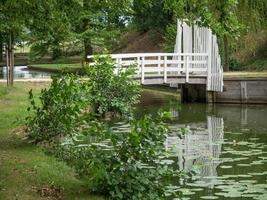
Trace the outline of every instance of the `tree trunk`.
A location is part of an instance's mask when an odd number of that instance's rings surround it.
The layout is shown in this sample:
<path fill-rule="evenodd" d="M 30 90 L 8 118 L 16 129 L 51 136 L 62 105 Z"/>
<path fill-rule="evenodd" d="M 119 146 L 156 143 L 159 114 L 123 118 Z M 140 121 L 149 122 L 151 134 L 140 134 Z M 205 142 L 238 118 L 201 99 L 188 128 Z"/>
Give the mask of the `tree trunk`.
<path fill-rule="evenodd" d="M 62 56 L 62 51 L 59 44 L 55 45 L 52 47 L 52 60 L 55 60 L 61 57 L 59 56 Z"/>
<path fill-rule="evenodd" d="M 13 35 L 11 32 L 9 36 L 9 41 L 7 42 L 6 49 L 6 63 L 7 79 L 7 85 L 8 87 L 12 87 L 13 85 L 14 63 L 14 54 L 13 39 Z"/>
<path fill-rule="evenodd" d="M 91 41 L 90 36 L 86 35 L 83 40 L 84 46 L 84 58 L 87 62 L 88 59 L 87 58 L 88 55 L 92 55 L 93 54 L 93 50 Z M 82 22 L 83 26 L 83 30 L 82 30 L 83 32 L 87 31 L 87 28 L 88 30 L 90 23 L 90 19 L 89 21 L 88 17 L 85 17 Z M 90 8 L 90 2 L 87 0 L 83 0 L 83 9 L 85 10 L 89 10 Z"/>
<path fill-rule="evenodd" d="M 223 39 L 224 43 L 223 41 L 224 45 L 224 63 L 223 67 L 224 71 L 229 71 L 229 48 L 227 35 L 226 37 L 225 35 Z"/>
<path fill-rule="evenodd" d="M 0 62 L 4 61 L 3 60 L 3 40 L 1 34 L 0 35 Z"/>
<path fill-rule="evenodd" d="M 84 51 L 85 55 L 84 56 L 85 60 L 89 60 L 87 58 L 88 55 L 92 55 L 93 54 L 93 50 L 91 42 L 89 39 L 84 39 Z"/>
<path fill-rule="evenodd" d="M 6 58 L 6 74 L 7 82 L 7 86 L 9 86 L 10 82 L 9 77 L 10 79 L 9 73 L 10 59 L 9 60 L 10 56 L 8 44 L 6 44 L 6 50 L 5 48 Z"/>

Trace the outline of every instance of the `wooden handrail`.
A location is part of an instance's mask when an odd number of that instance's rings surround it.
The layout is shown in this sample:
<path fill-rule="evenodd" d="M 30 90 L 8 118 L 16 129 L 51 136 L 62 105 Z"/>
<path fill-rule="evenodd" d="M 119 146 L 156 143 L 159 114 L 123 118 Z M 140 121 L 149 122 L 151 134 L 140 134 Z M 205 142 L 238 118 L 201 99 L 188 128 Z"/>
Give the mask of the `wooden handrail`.
<path fill-rule="evenodd" d="M 209 55 L 206 53 L 128 53 L 124 54 L 110 54 L 111 57 L 115 59 L 116 58 L 128 58 L 145 57 L 150 57 L 167 56 L 204 56 L 202 57 L 207 56 Z M 87 58 L 92 58 L 95 56 L 93 55 L 88 55 Z M 106 56 L 109 54 L 104 54 L 100 56 Z"/>

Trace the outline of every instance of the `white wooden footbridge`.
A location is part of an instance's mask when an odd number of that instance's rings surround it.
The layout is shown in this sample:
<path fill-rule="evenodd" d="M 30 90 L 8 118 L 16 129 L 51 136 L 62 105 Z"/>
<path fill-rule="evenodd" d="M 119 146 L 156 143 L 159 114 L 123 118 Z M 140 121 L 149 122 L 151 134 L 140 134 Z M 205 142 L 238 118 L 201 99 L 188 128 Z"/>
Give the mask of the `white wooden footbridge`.
<path fill-rule="evenodd" d="M 207 91 L 221 92 L 223 89 L 223 71 L 221 65 L 221 61 L 218 48 L 217 37 L 212 33 L 211 29 L 204 27 L 200 27 L 195 24 L 191 26 L 184 22 L 178 20 L 177 25 L 177 30 L 176 43 L 174 53 L 141 53 L 119 54 L 111 54 L 112 57 L 116 62 L 117 67 L 116 72 L 119 68 L 123 68 L 137 63 L 136 79 L 140 80 L 142 84 L 146 85 L 153 84 L 205 84 Z M 88 56 L 88 58 L 92 58 L 94 56 Z"/>

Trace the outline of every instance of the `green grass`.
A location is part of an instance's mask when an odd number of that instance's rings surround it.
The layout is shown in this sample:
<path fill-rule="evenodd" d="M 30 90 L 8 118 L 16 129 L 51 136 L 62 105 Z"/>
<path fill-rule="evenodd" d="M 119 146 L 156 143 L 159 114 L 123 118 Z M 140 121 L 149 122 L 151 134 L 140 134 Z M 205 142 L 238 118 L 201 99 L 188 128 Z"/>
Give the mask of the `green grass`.
<path fill-rule="evenodd" d="M 224 78 L 267 78 L 267 71 L 257 72 L 247 72 L 237 71 L 235 72 L 224 72 Z"/>
<path fill-rule="evenodd" d="M 23 128 L 24 120 L 27 115 L 26 109 L 28 105 L 27 92 L 32 88 L 35 93 L 39 93 L 40 89 L 49 86 L 45 83 L 16 83 L 13 89 L 7 89 L 5 85 L 0 83 L 0 200 L 11 200 L 15 199 L 24 200 L 34 200 L 39 199 L 43 200 L 60 199 L 57 195 L 62 197 L 65 200 L 102 200 L 103 198 L 98 196 L 90 195 L 83 181 L 76 178 L 73 170 L 64 163 L 59 161 L 52 157 L 45 154 L 40 147 L 28 143 L 28 141 L 24 139 L 24 133 Z M 48 190 L 53 191 L 53 186 L 60 188 L 60 192 L 49 192 L 51 193 L 44 192 L 43 197 L 40 191 L 44 191 Z"/>
<path fill-rule="evenodd" d="M 242 70 L 251 71 L 267 71 L 267 59 L 265 58 L 261 58 L 263 59 L 259 59 L 250 64 L 246 65 L 247 66 L 242 67 Z"/>
<path fill-rule="evenodd" d="M 60 71 L 58 72 L 62 71 L 69 70 L 73 71 L 82 69 L 82 65 L 80 63 L 77 63 L 73 64 L 33 64 L 28 66 L 32 69 L 41 69 L 53 71 Z"/>

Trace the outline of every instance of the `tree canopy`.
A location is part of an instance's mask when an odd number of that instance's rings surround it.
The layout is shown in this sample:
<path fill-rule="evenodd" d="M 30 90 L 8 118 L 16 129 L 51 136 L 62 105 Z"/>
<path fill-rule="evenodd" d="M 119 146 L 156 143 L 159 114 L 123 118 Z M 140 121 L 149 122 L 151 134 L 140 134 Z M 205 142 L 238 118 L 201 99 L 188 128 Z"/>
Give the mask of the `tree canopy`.
<path fill-rule="evenodd" d="M 51 51 L 54 60 L 62 55 L 62 48 L 68 44 L 73 48 L 78 47 L 86 55 L 106 49 L 111 50 L 114 46 L 118 44 L 120 36 L 127 31 L 137 30 L 138 31 L 157 31 L 166 38 L 165 46 L 174 46 L 173 36 L 177 17 L 183 19 L 187 19 L 191 22 L 196 20 L 202 25 L 211 27 L 214 32 L 220 37 L 220 42 L 225 60 L 229 60 L 228 54 L 232 52 L 238 38 L 250 32 L 256 32 L 267 28 L 267 6 L 265 0 L 215 0 L 211 2 L 207 0 L 103 0 L 48 0 L 44 1 L 40 0 L 1 0 L 0 9 L 0 48 L 12 35 L 12 40 L 14 44 L 22 40 L 26 40 L 30 45 L 32 50 L 31 57 L 36 57 L 41 56 Z"/>

